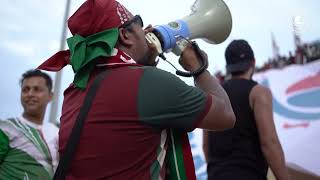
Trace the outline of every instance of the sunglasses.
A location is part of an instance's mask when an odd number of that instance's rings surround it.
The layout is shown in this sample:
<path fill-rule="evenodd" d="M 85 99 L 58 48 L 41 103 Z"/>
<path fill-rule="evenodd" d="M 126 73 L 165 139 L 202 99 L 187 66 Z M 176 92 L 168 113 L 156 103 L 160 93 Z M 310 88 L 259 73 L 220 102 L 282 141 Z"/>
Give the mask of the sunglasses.
<path fill-rule="evenodd" d="M 127 28 L 133 23 L 140 25 L 142 28 L 143 26 L 143 22 L 141 17 L 139 16 L 141 15 L 135 15 L 133 18 L 128 21 L 125 22 L 125 23 L 120 26 L 120 28 Z"/>

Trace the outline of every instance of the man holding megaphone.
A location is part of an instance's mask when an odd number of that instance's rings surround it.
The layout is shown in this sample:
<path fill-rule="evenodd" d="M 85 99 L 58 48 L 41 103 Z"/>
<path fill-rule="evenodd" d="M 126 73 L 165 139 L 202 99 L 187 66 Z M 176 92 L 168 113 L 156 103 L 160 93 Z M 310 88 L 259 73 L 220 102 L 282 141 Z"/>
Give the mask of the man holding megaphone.
<path fill-rule="evenodd" d="M 148 179 L 196 179 L 187 133 L 195 128 L 214 130 L 223 130 L 232 128 L 235 122 L 235 117 L 228 97 L 218 81 L 204 68 L 193 76 L 197 87 L 189 86 L 174 75 L 150 65 L 155 64 L 155 58 L 158 53 L 156 44 L 150 43 L 145 39 L 146 34 L 154 30 L 150 26 L 144 31 L 142 19 L 139 15 L 134 16 L 123 6 L 115 0 L 88 0 L 68 19 L 68 26 L 73 36 L 67 39 L 70 50 L 59 52 L 40 65 L 40 69 L 55 71 L 62 69 L 66 64 L 71 64 L 75 73 L 74 82 L 64 91 L 64 99 L 60 121 L 59 144 L 60 161 L 54 179 L 91 179 L 110 179 L 114 180 L 135 179 L 143 180 Z M 208 56 L 195 45 L 191 45 L 187 42 L 180 58 L 180 63 L 185 70 L 193 72 L 201 67 L 200 57 L 206 64 Z"/>

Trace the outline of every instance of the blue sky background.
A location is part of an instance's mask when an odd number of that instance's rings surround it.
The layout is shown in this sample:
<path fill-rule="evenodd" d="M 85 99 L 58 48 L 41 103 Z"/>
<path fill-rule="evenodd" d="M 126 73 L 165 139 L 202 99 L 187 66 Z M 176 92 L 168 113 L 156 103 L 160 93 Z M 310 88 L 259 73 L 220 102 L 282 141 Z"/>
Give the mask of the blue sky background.
<path fill-rule="evenodd" d="M 2 0 L 0 11 L 0 48 L 1 66 L 2 68 L 0 81 L 1 85 L 1 93 L 0 118 L 4 118 L 21 115 L 22 109 L 20 103 L 20 93 L 19 80 L 22 73 L 27 70 L 38 66 L 39 64 L 59 50 L 59 45 L 62 28 L 63 18 L 66 0 L 30 0 L 26 1 L 16 0 Z M 252 0 L 225 0 L 230 9 L 233 20 L 233 28 L 230 36 L 224 43 L 217 45 L 208 44 L 198 40 L 199 46 L 208 53 L 210 62 L 209 70 L 213 73 L 218 70 L 224 71 L 225 64 L 224 59 L 224 51 L 227 44 L 234 39 L 243 38 L 247 40 L 252 45 L 256 57 L 257 65 L 260 66 L 272 56 L 271 35 L 273 31 L 277 43 L 280 48 L 280 54 L 287 55 L 289 51 L 294 51 L 293 33 L 292 20 L 294 16 L 300 16 L 302 24 L 300 26 L 302 42 L 308 42 L 320 39 L 320 24 L 318 19 L 319 15 L 320 1 L 316 0 L 270 0 L 266 1 Z M 165 24 L 173 20 L 179 19 L 189 14 L 191 6 L 195 0 L 163 0 L 159 1 L 149 0 L 119 0 L 123 4 L 134 14 L 140 14 L 144 21 L 145 25 L 149 24 L 156 25 Z M 66 88 L 73 78 L 73 74 L 69 66 L 63 72 L 61 92 Z M 85 1 L 82 0 L 71 0 L 71 14 Z M 160 62 L 159 67 L 174 73 L 174 69 L 164 62 Z M 178 57 L 171 54 L 167 54 L 167 58 L 176 65 Z M 191 83 L 192 79 L 184 79 L 187 83 Z M 62 100 L 62 95 L 60 95 L 60 105 Z M 54 73 L 49 74 L 54 78 Z"/>

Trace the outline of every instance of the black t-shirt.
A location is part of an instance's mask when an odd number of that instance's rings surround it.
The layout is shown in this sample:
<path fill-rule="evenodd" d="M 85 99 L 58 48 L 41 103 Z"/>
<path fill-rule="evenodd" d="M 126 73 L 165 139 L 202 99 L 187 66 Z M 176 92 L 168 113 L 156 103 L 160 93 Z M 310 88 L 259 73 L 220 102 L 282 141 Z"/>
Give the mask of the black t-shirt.
<path fill-rule="evenodd" d="M 245 174 L 244 172 L 263 178 L 266 177 L 268 166 L 261 150 L 259 138 L 253 111 L 250 106 L 249 101 L 249 96 L 252 89 L 258 83 L 252 80 L 240 79 L 232 79 L 222 84 L 229 97 L 236 117 L 236 122 L 234 128 L 229 130 L 218 132 L 209 132 L 209 156 L 208 171 L 209 177 L 216 177 L 227 172 L 235 179 L 244 179 L 246 178 L 240 174 Z"/>

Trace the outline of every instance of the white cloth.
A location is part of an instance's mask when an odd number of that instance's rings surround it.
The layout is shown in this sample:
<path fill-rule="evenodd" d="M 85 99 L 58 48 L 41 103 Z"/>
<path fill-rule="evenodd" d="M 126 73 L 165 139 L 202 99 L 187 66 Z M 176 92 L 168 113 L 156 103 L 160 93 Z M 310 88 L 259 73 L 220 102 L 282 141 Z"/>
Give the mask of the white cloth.
<path fill-rule="evenodd" d="M 55 125 L 51 123 L 47 122 L 49 123 L 44 123 L 42 129 L 43 135 L 47 143 L 52 157 L 52 161 L 54 170 L 56 170 L 56 168 L 58 164 L 59 160 L 58 149 L 58 136 L 59 128 Z"/>
<path fill-rule="evenodd" d="M 49 150 L 51 154 L 52 160 L 52 164 L 55 171 L 59 161 L 58 150 L 58 134 L 59 128 L 53 124 L 51 123 L 45 123 L 41 125 L 30 121 L 21 116 L 19 119 L 22 123 L 26 124 L 40 131 L 41 131 L 48 146 Z"/>

